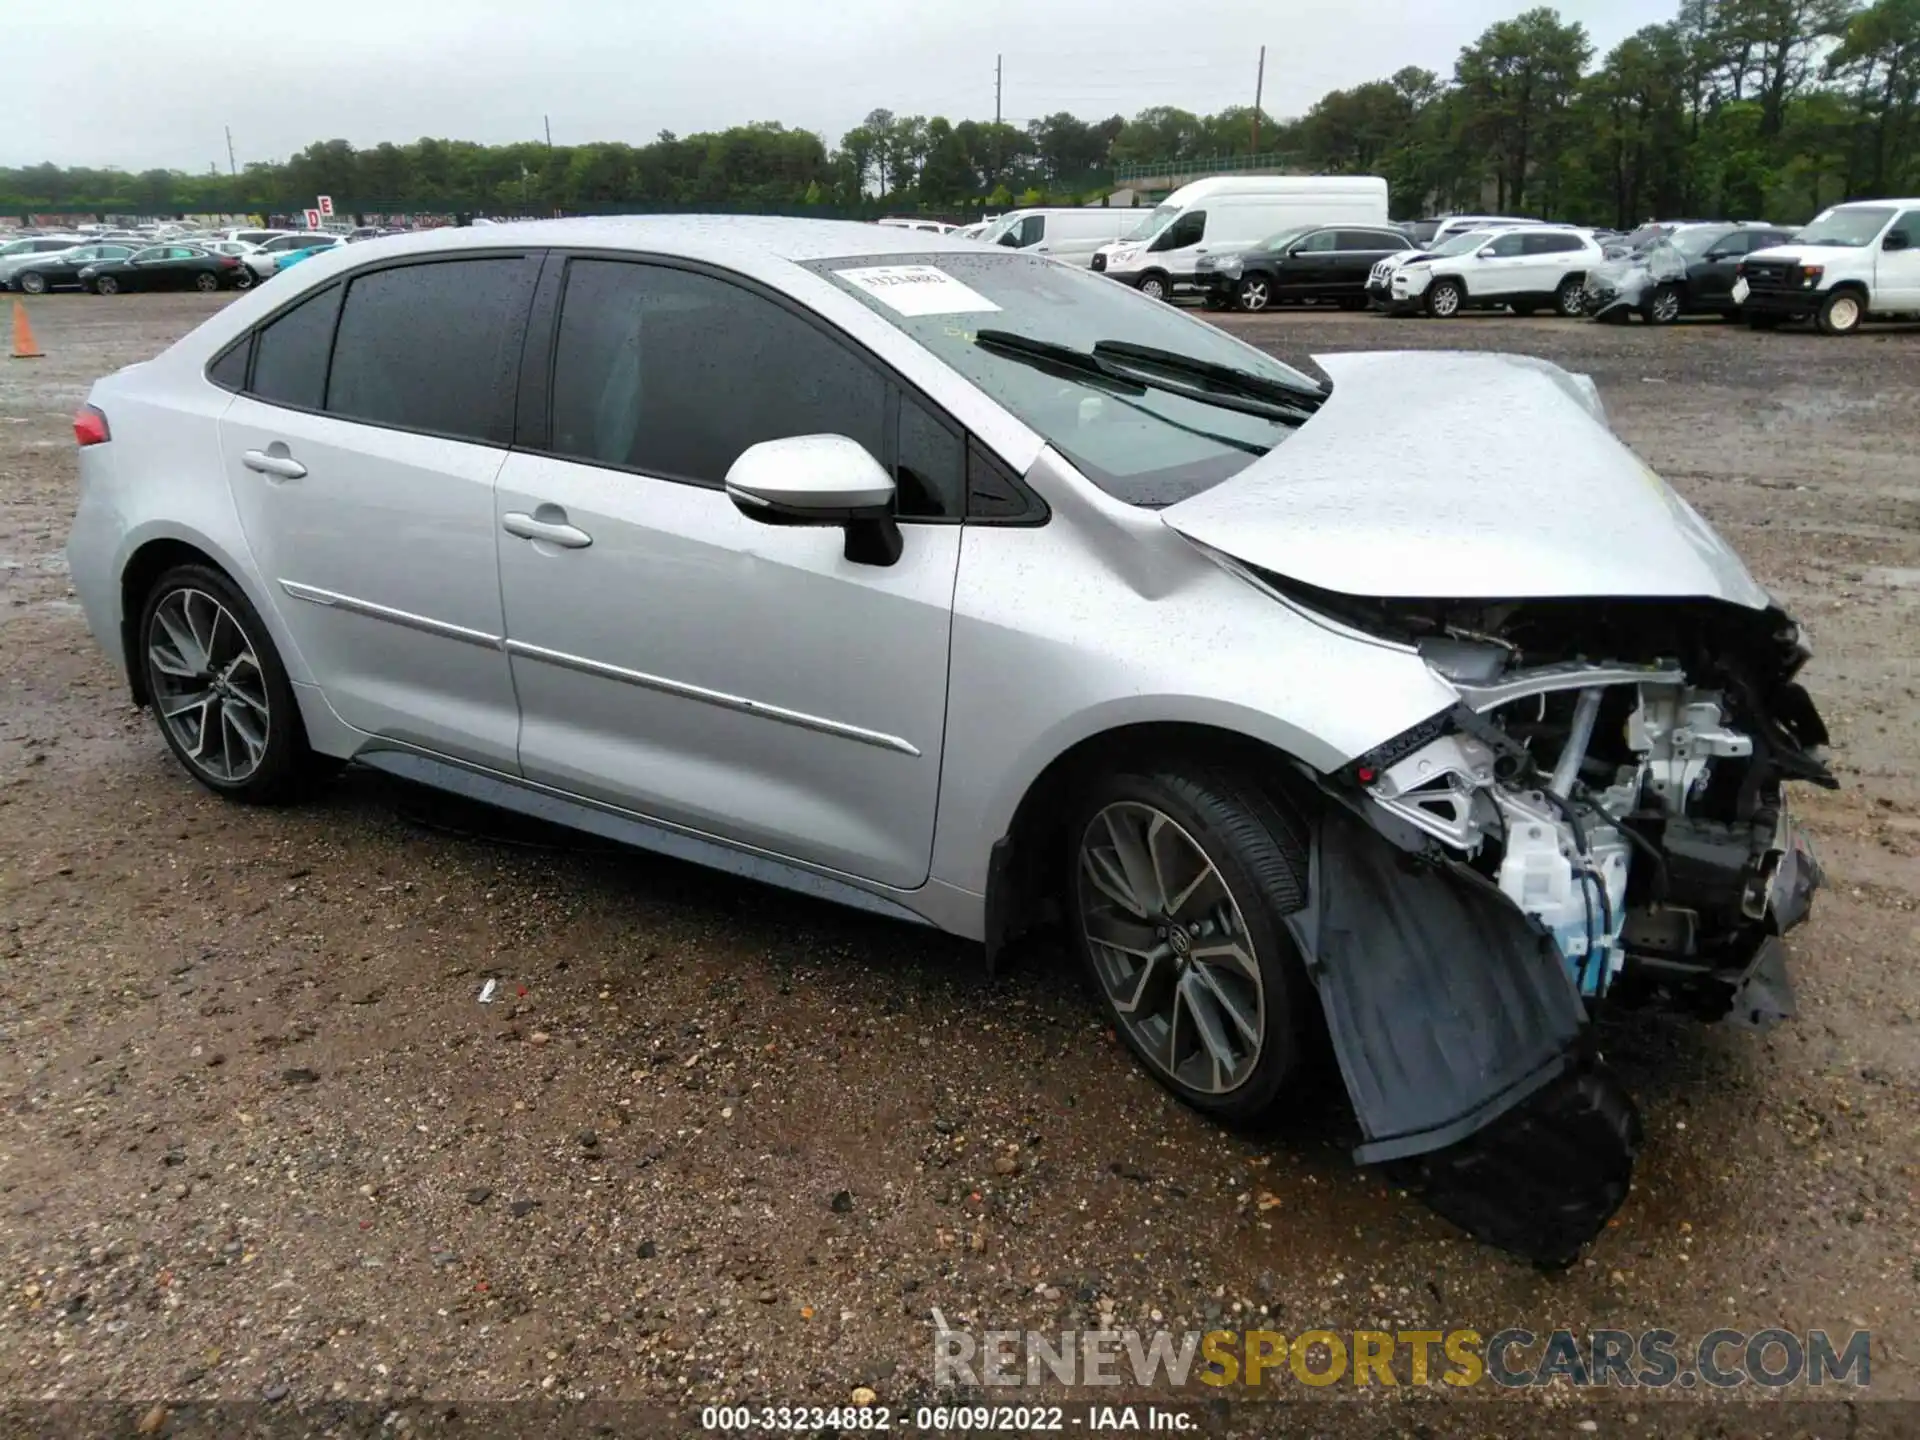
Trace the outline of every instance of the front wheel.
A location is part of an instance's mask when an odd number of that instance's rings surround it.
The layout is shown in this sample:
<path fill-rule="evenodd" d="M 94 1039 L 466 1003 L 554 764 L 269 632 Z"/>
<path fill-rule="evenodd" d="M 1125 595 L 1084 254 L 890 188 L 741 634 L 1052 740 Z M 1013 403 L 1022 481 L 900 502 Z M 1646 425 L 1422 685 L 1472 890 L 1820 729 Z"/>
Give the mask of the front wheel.
<path fill-rule="evenodd" d="M 1861 296 L 1853 290 L 1841 290 L 1830 294 L 1822 304 L 1817 315 L 1817 324 L 1822 333 L 1829 335 L 1842 335 L 1851 333 L 1858 328 L 1866 314 L 1866 306 Z"/>
<path fill-rule="evenodd" d="M 1247 276 L 1240 281 L 1236 293 L 1236 302 L 1241 310 L 1252 313 L 1264 311 L 1272 301 L 1271 283 L 1263 276 Z"/>
<path fill-rule="evenodd" d="M 1643 318 L 1651 325 L 1670 325 L 1680 318 L 1682 307 L 1680 293 L 1673 284 L 1660 284 L 1648 298 L 1643 305 Z"/>
<path fill-rule="evenodd" d="M 1449 280 L 1440 280 L 1434 282 L 1427 292 L 1426 309 L 1431 316 L 1443 319 L 1455 318 L 1459 313 L 1465 300 L 1464 291 L 1457 281 Z"/>
<path fill-rule="evenodd" d="M 1561 316 L 1567 318 L 1577 318 L 1584 314 L 1586 307 L 1586 290 L 1584 276 L 1569 276 L 1562 281 L 1555 294 L 1555 307 Z"/>
<path fill-rule="evenodd" d="M 113 295 L 119 293 L 121 288 L 117 279 L 109 275 L 104 275 L 96 278 L 94 285 L 95 292 L 102 295 Z"/>
<path fill-rule="evenodd" d="M 1162 301 L 1168 301 L 1171 297 L 1171 283 L 1164 275 L 1154 272 L 1142 277 L 1137 287 L 1143 295 L 1150 299 Z"/>
<path fill-rule="evenodd" d="M 1070 824 L 1070 928 L 1117 1033 L 1158 1081 L 1192 1107 L 1230 1122 L 1251 1121 L 1268 1110 L 1301 1057 L 1301 1030 L 1310 992 L 1302 961 L 1281 917 L 1303 903 L 1307 873 L 1306 827 L 1298 812 L 1251 781 L 1228 771 L 1186 766 L 1107 775 L 1084 788 Z"/>
<path fill-rule="evenodd" d="M 278 803 L 295 797 L 307 782 L 327 767 L 311 753 L 288 676 L 263 622 L 243 593 L 223 574 L 205 565 L 183 565 L 166 572 L 148 593 L 138 632 L 148 698 L 169 748 L 194 779 L 219 794 L 248 803 Z"/>

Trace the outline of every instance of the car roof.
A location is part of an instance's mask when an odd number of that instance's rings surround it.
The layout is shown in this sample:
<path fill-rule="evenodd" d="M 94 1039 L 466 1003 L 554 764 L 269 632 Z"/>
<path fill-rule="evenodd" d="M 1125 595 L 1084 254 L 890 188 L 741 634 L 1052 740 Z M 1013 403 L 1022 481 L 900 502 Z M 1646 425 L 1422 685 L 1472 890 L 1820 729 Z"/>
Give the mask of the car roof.
<path fill-rule="evenodd" d="M 561 246 L 672 254 L 684 258 L 722 262 L 753 256 L 797 263 L 853 256 L 925 253 L 950 250 L 957 254 L 978 254 L 977 246 L 939 232 L 859 222 L 764 216 L 678 215 L 577 218 L 505 222 L 479 228 L 444 227 L 367 241 L 355 248 L 357 254 L 399 256 L 518 245 Z"/>

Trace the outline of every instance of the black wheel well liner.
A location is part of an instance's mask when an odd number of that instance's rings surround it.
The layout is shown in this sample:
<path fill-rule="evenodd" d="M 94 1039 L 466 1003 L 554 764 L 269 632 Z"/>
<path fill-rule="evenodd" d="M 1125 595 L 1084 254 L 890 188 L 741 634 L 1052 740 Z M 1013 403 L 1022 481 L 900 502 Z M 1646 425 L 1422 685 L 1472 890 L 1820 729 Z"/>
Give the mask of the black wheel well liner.
<path fill-rule="evenodd" d="M 133 704 L 143 706 L 148 703 L 144 668 L 139 662 L 139 622 L 147 595 L 162 574 L 181 564 L 202 564 L 225 575 L 227 571 L 212 556 L 187 542 L 172 537 L 147 541 L 130 556 L 120 578 L 121 610 L 121 645 Z"/>
<path fill-rule="evenodd" d="M 1203 759 L 1210 765 L 1233 764 L 1311 804 L 1312 787 L 1304 782 L 1296 758 L 1255 738 L 1225 728 L 1186 722 L 1149 722 L 1113 728 L 1085 738 L 1061 753 L 1031 782 L 1015 810 L 1006 834 L 994 843 L 988 874 L 983 937 L 989 968 L 1009 940 L 1048 918 L 1056 887 L 1049 884 L 1064 855 L 1068 803 L 1076 788 L 1100 770 L 1145 763 L 1163 766 L 1184 755 Z"/>

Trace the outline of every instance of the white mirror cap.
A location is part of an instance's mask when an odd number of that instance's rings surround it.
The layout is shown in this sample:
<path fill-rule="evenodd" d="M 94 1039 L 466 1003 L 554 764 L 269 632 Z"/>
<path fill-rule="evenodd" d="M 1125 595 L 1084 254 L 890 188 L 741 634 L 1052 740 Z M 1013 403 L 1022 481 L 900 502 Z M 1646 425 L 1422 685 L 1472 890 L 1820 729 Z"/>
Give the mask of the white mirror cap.
<path fill-rule="evenodd" d="M 729 468 L 724 485 L 730 495 L 749 506 L 798 510 L 851 510 L 890 506 L 895 494 L 895 482 L 862 444 L 842 435 L 817 434 L 759 442 L 746 449 Z"/>

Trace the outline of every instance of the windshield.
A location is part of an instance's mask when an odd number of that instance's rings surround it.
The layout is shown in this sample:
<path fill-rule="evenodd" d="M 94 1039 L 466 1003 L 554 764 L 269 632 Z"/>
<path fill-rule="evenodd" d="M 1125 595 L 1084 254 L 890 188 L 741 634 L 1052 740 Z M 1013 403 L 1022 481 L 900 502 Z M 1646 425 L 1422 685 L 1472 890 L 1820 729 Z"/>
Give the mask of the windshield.
<path fill-rule="evenodd" d="M 1184 208 L 1167 204 L 1163 204 L 1154 208 L 1146 218 L 1137 226 L 1122 238 L 1127 241 L 1145 241 L 1150 239 L 1169 223 Z"/>
<path fill-rule="evenodd" d="M 1832 209 L 1818 217 L 1795 237 L 1796 244 L 1854 247 L 1864 246 L 1873 241 L 1896 212 L 1891 208 L 1862 206 Z"/>
<path fill-rule="evenodd" d="M 1275 234 L 1262 241 L 1256 248 L 1265 251 L 1278 251 L 1299 237 L 1318 227 L 1312 226 L 1296 226 Z"/>
<path fill-rule="evenodd" d="M 985 243 L 996 243 L 1010 228 L 1019 223 L 1017 215 L 1003 215 L 988 223 L 976 238 Z"/>
<path fill-rule="evenodd" d="M 1475 250 L 1491 238 L 1495 232 L 1489 231 L 1469 231 L 1454 235 L 1429 253 L 1437 259 L 1459 255 Z"/>
<path fill-rule="evenodd" d="M 1705 254 L 1712 245 L 1732 232 L 1722 227 L 1696 227 L 1677 230 L 1665 240 L 1688 258 L 1697 258 Z"/>
<path fill-rule="evenodd" d="M 1192 317 L 1088 271 L 1005 251 L 961 254 L 893 255 L 806 262 L 808 266 L 903 331 L 1037 432 L 1107 494 L 1135 506 L 1171 506 L 1228 478 L 1293 432 L 1290 423 L 1145 386 L 1139 393 L 1116 393 L 1116 385 L 1054 367 L 1040 368 L 1003 348 L 975 343 L 978 330 L 995 331 L 1087 353 L 1102 341 L 1152 347 L 1292 386 L 1320 387 L 1316 381 Z"/>

